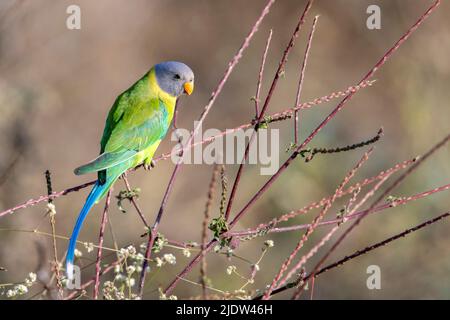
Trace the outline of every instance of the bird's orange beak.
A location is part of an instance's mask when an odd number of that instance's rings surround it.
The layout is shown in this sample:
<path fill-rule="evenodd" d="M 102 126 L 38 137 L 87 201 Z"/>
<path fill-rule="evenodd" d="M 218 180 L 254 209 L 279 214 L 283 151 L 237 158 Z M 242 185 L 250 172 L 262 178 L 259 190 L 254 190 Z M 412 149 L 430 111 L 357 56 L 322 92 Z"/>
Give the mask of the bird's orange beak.
<path fill-rule="evenodd" d="M 188 82 L 184 83 L 184 90 L 186 94 L 191 95 L 194 89 L 194 85 L 193 82 Z"/>

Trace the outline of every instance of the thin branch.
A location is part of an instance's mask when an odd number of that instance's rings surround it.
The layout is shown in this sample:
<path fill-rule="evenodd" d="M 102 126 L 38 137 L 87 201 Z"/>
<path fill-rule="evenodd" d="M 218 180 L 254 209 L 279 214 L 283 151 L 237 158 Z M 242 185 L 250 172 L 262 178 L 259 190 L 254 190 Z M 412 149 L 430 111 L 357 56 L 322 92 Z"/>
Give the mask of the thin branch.
<path fill-rule="evenodd" d="M 357 149 L 362 147 L 367 146 L 376 142 L 382 137 L 384 129 L 380 128 L 376 135 L 370 139 L 355 144 L 349 145 L 343 147 L 329 148 L 321 148 L 305 149 L 300 152 L 301 156 L 305 158 L 305 162 L 310 162 L 314 158 L 316 154 L 329 154 L 336 153 L 345 152 Z M 308 154 L 308 156 L 305 155 Z"/>
<path fill-rule="evenodd" d="M 59 264 L 57 251 L 56 236 L 56 225 L 55 216 L 56 212 L 53 203 L 53 199 L 48 199 L 48 213 L 50 220 L 51 227 L 52 233 L 52 241 L 54 260 L 54 268 L 56 280 L 56 285 L 58 289 L 58 296 L 61 300 L 63 297 L 63 287 L 62 285 Z M 47 194 L 50 195 L 53 193 L 52 188 L 52 184 L 50 171 L 46 169 L 45 174 L 47 190 Z"/>
<path fill-rule="evenodd" d="M 204 253 L 205 248 L 207 244 L 207 240 L 208 224 L 210 217 L 211 210 L 213 202 L 216 185 L 219 172 L 220 166 L 216 164 L 213 169 L 211 180 L 209 186 L 207 197 L 207 201 L 205 206 L 203 223 L 202 224 L 202 235 L 201 240 L 202 238 L 201 249 L 202 251 L 200 271 L 202 291 L 202 296 L 205 301 L 207 298 L 207 279 L 206 270 L 207 266 L 206 261 L 206 257 Z"/>
<path fill-rule="evenodd" d="M 100 278 L 101 266 L 102 250 L 106 225 L 108 218 L 107 216 L 111 198 L 112 189 L 111 188 L 108 192 L 102 217 L 101 226 L 99 234 L 99 238 L 97 254 L 96 263 L 96 271 L 94 289 L 93 293 L 95 301 L 96 300 L 98 299 L 98 295 L 100 282 Z"/>
<path fill-rule="evenodd" d="M 304 76 L 311 46 L 314 33 L 319 16 L 317 15 L 314 19 L 308 39 L 302 64 L 298 86 L 297 91 L 295 106 L 298 106 L 300 103 L 301 94 L 304 80 Z M 299 111 L 295 111 L 294 116 L 294 142 L 296 146 L 298 144 L 299 132 L 299 122 L 298 115 Z"/>
<path fill-rule="evenodd" d="M 132 203 L 141 219 L 143 222 L 146 228 L 150 228 L 150 227 L 142 211 L 134 197 L 130 197 L 129 199 L 131 203 Z M 128 192 L 132 192 L 129 182 L 127 178 L 127 174 L 126 173 L 122 175 L 122 179 L 123 179 L 125 185 Z"/>
<path fill-rule="evenodd" d="M 270 44 L 273 32 L 271 28 L 269 35 L 266 42 L 265 49 L 263 54 L 259 72 L 257 86 L 255 98 L 255 119 L 258 119 L 259 115 L 259 108 L 260 94 L 264 69 L 268 51 Z"/>

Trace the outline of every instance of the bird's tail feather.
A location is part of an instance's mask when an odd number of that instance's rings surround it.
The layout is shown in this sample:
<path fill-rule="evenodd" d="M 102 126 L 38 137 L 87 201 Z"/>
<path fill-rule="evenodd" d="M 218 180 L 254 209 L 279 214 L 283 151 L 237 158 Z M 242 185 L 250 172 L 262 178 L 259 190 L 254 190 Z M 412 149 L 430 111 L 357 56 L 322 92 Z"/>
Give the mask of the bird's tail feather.
<path fill-rule="evenodd" d="M 71 236 L 68 249 L 66 261 L 66 272 L 68 279 L 73 279 L 73 268 L 74 256 L 76 245 L 77 239 L 83 223 L 89 212 L 95 203 L 101 199 L 104 196 L 116 179 L 107 179 L 110 180 L 104 183 L 105 184 L 96 183 L 88 196 L 84 205 L 78 217 Z"/>

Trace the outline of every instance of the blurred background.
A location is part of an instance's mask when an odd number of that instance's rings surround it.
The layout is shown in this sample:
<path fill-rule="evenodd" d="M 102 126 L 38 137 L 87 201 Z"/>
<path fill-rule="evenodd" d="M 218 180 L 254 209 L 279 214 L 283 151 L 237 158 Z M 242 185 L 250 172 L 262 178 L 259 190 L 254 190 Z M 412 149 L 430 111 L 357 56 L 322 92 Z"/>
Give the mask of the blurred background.
<path fill-rule="evenodd" d="M 265 0 L 189 1 L 162 0 L 100 1 L 1 0 L 0 8 L 0 211 L 47 193 L 43 171 L 51 170 L 54 190 L 58 191 L 92 180 L 95 176 L 74 176 L 73 169 L 97 156 L 106 116 L 116 97 L 145 73 L 155 63 L 166 60 L 180 60 L 191 66 L 197 78 L 193 96 L 182 98 L 177 126 L 191 129 L 227 66 L 264 6 Z M 450 10 L 450 3 L 445 1 L 375 76 L 376 84 L 356 94 L 347 106 L 312 142 L 310 146 L 342 146 L 372 137 L 382 125 L 385 133 L 370 160 L 358 174 L 355 182 L 424 152 L 449 132 L 450 23 L 446 15 Z M 357 83 L 384 53 L 416 20 L 431 5 L 431 1 L 413 0 L 382 1 L 331 0 L 315 2 L 269 108 L 268 114 L 293 106 L 307 37 L 314 15 L 320 15 L 305 76 L 302 98 L 305 102 Z M 317 278 L 313 296 L 318 299 L 449 299 L 450 293 L 449 221 L 443 221 L 352 261 Z M 209 114 L 203 128 L 231 129 L 253 118 L 254 106 L 250 98 L 254 96 L 261 57 L 269 30 L 274 29 L 267 61 L 262 97 L 266 93 L 283 51 L 307 1 L 282 0 L 276 2 Z M 282 176 L 237 226 L 236 231 L 251 227 L 331 194 L 349 169 L 360 159 L 363 150 L 320 157 L 306 165 L 300 159 Z M 0 283 L 22 282 L 29 272 L 37 272 L 45 283 L 53 256 L 52 237 L 25 231 L 51 232 L 45 203 L 0 218 L 0 268 Z M 212 165 L 185 165 L 178 179 L 159 230 L 168 238 L 180 241 L 200 241 L 202 220 Z M 347 254 L 388 237 L 449 209 L 448 191 L 366 218 L 327 262 L 332 262 Z M 252 289 L 262 288 L 270 282 L 303 233 L 292 232 L 264 237 L 242 244 L 236 253 L 252 261 L 258 260 L 264 240 L 273 239 L 275 244 L 262 261 Z M 141 188 L 140 204 L 148 220 L 153 222 L 173 167 L 172 161 L 160 161 L 150 173 L 140 169 L 129 177 L 132 186 Z M 414 194 L 448 183 L 450 174 L 450 154 L 448 145 L 396 189 L 395 196 Z M 123 203 L 128 213 L 120 213 L 113 198 L 110 216 L 118 246 L 142 243 L 143 224 L 128 202 Z M 249 264 L 211 254 L 208 258 L 208 275 L 214 287 L 230 291 L 238 288 L 246 281 L 225 272 L 226 266 L 235 264 L 242 274 L 249 275 Z M 56 199 L 56 234 L 69 236 L 88 189 Z M 158 298 L 157 288 L 166 286 L 190 259 L 177 250 L 166 248 L 177 257 L 177 265 L 164 267 L 149 283 L 146 298 Z M 268 177 L 259 175 L 258 165 L 246 166 L 233 213 L 241 208 Z M 337 100 L 302 112 L 301 136 L 305 138 L 336 104 Z M 88 217 L 79 240 L 97 243 L 102 206 L 98 205 Z M 292 140 L 292 120 L 270 126 L 281 130 L 281 161 L 289 156 L 284 151 Z M 75 3 L 81 7 L 81 31 L 66 28 L 67 7 Z M 381 7 L 381 30 L 368 30 L 366 9 L 372 3 Z M 368 265 L 378 265 L 381 269 L 381 290 L 367 290 Z M 197 297 L 201 292 L 199 287 L 182 281 L 174 292 L 180 298 Z M 290 222 L 296 224 L 311 221 L 317 212 L 311 212 Z M 90 253 L 81 247 L 85 264 L 95 260 L 96 250 Z M 67 240 L 58 239 L 57 248 L 60 259 L 66 250 Z M 229 165 L 225 168 L 231 185 L 238 165 Z M 156 154 L 169 151 L 174 143 L 166 139 Z M 314 244 L 328 229 L 323 227 L 311 237 Z M 42 291 L 42 284 L 36 284 L 24 299 Z M 196 268 L 187 278 L 198 283 L 200 274 Z M 107 231 L 104 246 L 113 247 L 111 233 Z M 215 218 L 219 214 L 217 193 L 212 214 Z M 83 273 L 85 282 L 93 276 L 93 268 Z M 125 188 L 120 180 L 116 185 L 114 194 Z M 289 298 L 288 293 L 274 298 Z"/>

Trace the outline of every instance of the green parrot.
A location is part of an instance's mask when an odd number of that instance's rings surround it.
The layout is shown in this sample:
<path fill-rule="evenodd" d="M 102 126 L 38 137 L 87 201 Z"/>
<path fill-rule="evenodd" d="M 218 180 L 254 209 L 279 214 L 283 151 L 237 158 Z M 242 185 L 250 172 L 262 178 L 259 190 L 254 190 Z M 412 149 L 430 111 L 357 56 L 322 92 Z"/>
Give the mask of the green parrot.
<path fill-rule="evenodd" d="M 170 61 L 157 64 L 147 73 L 127 90 L 118 96 L 108 115 L 100 145 L 100 155 L 90 162 L 74 170 L 75 174 L 79 175 L 88 173 L 97 172 L 98 178 L 81 211 L 76 222 L 70 239 L 66 261 L 66 272 L 69 279 L 73 279 L 73 266 L 76 243 L 82 224 L 93 205 L 105 196 L 112 185 L 126 171 L 142 163 L 148 168 L 151 163 L 153 156 L 161 141 L 166 136 L 174 114 L 177 99 L 184 94 L 190 95 L 194 88 L 194 74 L 188 66 L 180 62 Z"/>

